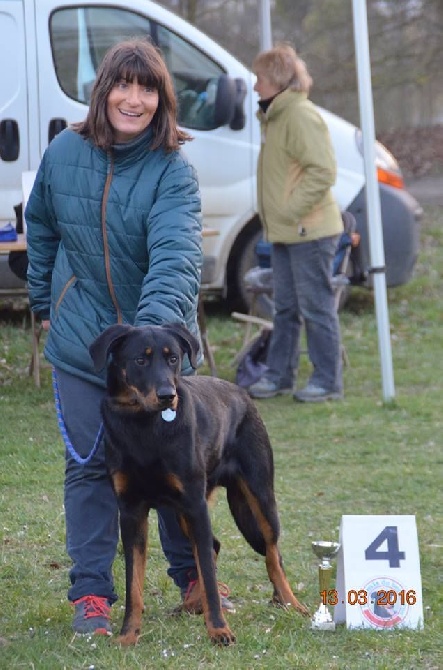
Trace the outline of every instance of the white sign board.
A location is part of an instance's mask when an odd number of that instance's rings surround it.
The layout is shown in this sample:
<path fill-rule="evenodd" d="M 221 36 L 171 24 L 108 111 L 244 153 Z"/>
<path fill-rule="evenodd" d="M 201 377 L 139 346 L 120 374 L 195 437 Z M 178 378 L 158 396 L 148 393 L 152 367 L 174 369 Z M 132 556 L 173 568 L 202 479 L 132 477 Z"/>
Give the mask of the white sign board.
<path fill-rule="evenodd" d="M 341 521 L 339 541 L 341 545 L 337 558 L 337 578 L 336 589 L 332 589 L 328 596 L 326 604 L 333 607 L 335 623 L 346 623 L 348 628 L 390 629 L 400 627 L 417 629 L 423 627 L 423 605 L 418 540 L 415 517 L 411 515 L 389 515 L 371 516 L 344 515 Z"/>

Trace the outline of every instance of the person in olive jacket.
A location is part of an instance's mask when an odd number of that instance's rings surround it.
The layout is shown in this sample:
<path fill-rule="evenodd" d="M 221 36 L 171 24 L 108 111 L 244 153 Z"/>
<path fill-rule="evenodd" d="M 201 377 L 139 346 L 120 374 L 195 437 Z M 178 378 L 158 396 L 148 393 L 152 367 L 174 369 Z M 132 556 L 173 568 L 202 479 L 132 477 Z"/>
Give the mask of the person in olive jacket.
<path fill-rule="evenodd" d="M 303 62 L 292 47 L 282 44 L 259 54 L 254 61 L 253 70 L 257 77 L 255 88 L 260 97 L 258 116 L 261 127 L 261 148 L 258 161 L 257 186 L 259 213 L 265 236 L 273 244 L 271 253 L 274 287 L 275 311 L 271 341 L 266 363 L 267 369 L 261 379 L 248 388 L 253 398 L 266 398 L 292 392 L 299 363 L 301 327 L 305 324 L 308 353 L 313 368 L 307 386 L 294 392 L 294 399 L 303 402 L 315 402 L 341 398 L 343 393 L 340 331 L 331 282 L 333 261 L 343 225 L 340 211 L 331 190 L 336 178 L 336 162 L 328 129 L 320 114 L 308 97 L 312 81 Z"/>
<path fill-rule="evenodd" d="M 103 441 L 90 461 L 82 464 L 94 446 L 101 422 L 100 403 L 105 391 L 105 374 L 95 372 L 88 348 L 96 337 L 111 324 L 126 323 L 137 326 L 180 322 L 199 338 L 197 311 L 202 259 L 201 204 L 197 175 L 180 150 L 180 145 L 192 138 L 176 126 L 176 100 L 170 75 L 157 49 L 146 40 L 129 40 L 109 49 L 98 70 L 86 119 L 61 132 L 51 143 L 44 155 L 25 211 L 29 259 L 28 282 L 31 306 L 48 332 L 44 354 L 55 370 L 56 394 L 66 430 L 66 467 L 64 493 L 68 553 L 73 561 L 68 598 L 75 606 L 73 629 L 78 633 L 110 634 L 109 608 L 116 601 L 112 570 L 118 539 L 118 504 L 105 468 Z M 158 512 L 160 539 L 170 566 L 168 571 L 185 598 L 197 575 L 191 547 L 178 525 L 173 511 L 164 507 Z M 186 357 L 181 373 L 192 374 L 192 369 Z"/>

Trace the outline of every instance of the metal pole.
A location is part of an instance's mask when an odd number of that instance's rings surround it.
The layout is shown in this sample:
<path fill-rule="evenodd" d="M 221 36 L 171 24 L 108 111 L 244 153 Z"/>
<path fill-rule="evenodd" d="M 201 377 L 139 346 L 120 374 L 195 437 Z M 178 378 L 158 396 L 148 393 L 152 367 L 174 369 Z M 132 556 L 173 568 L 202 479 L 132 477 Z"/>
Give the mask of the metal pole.
<path fill-rule="evenodd" d="M 270 0 L 260 0 L 260 51 L 271 49 L 273 44 L 272 40 L 271 17 Z"/>
<path fill-rule="evenodd" d="M 353 0 L 354 39 L 356 55 L 361 126 L 363 135 L 364 162 L 366 179 L 366 199 L 370 252 L 371 267 L 373 271 L 375 304 L 378 332 L 379 351 L 381 363 L 383 395 L 385 401 L 392 400 L 395 395 L 392 360 L 389 318 L 387 300 L 385 266 L 379 188 L 376 174 L 375 155 L 375 141 L 373 100 L 371 84 L 371 71 L 368 32 L 366 0 Z"/>

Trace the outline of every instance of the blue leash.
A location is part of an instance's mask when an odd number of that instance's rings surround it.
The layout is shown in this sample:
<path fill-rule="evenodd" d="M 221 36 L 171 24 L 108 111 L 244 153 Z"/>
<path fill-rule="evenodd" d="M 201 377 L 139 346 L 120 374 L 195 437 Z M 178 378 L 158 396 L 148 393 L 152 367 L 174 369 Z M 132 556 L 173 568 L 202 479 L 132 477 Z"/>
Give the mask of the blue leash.
<path fill-rule="evenodd" d="M 86 458 L 82 458 L 76 451 L 69 438 L 64 421 L 62 413 L 59 392 L 56 376 L 55 368 L 52 368 L 52 380 L 55 402 L 55 406 L 59 428 L 65 445 L 71 456 L 78 464 L 83 465 L 88 464 L 97 451 L 98 448 L 103 437 L 104 431 L 103 423 L 101 423 L 95 442 L 90 453 Z"/>

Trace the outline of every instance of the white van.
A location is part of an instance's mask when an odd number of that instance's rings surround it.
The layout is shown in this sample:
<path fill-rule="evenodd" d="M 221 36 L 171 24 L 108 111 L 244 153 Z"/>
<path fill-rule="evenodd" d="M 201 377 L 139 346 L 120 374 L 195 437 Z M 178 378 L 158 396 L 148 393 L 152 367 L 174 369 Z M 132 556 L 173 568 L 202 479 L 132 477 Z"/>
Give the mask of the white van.
<path fill-rule="evenodd" d="M 149 35 L 160 47 L 173 77 L 179 102 L 179 123 L 193 134 L 194 141 L 186 144 L 185 150 L 198 172 L 202 195 L 204 223 L 219 231 L 219 235 L 205 239 L 202 282 L 213 293 L 244 298 L 243 275 L 254 262 L 255 246 L 261 234 L 256 208 L 255 170 L 259 146 L 259 130 L 256 118 L 257 99 L 253 89 L 255 78 L 240 62 L 200 31 L 150 0 L 0 0 L 0 63 L 2 84 L 0 88 L 0 224 L 15 220 L 14 206 L 21 202 L 21 174 L 36 169 L 46 147 L 53 137 L 68 124 L 85 118 L 89 95 L 97 67 L 107 49 L 122 38 L 135 35 Z M 388 286 L 409 281 L 418 252 L 418 226 L 419 206 L 404 189 L 397 163 L 382 145 L 377 145 Z M 320 110 L 328 124 L 336 152 L 338 172 L 335 194 L 341 208 L 354 212 L 361 237 L 364 262 L 369 265 L 368 242 L 364 188 L 364 171 L 359 130 L 326 110 Z M 0 267 L 0 288 L 9 287 L 14 280 L 3 257 Z"/>

